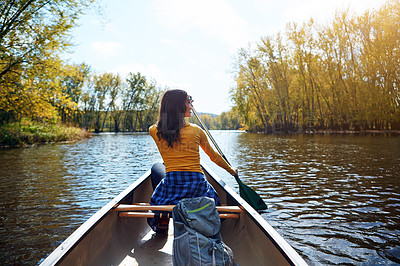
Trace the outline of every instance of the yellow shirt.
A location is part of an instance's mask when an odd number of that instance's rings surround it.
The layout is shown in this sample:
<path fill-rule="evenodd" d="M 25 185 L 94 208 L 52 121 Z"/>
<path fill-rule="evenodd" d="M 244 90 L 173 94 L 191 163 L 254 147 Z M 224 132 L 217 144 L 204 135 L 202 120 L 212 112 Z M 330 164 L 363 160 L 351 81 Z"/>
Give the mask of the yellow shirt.
<path fill-rule="evenodd" d="M 149 129 L 149 133 L 153 138 L 164 161 L 166 172 L 177 171 L 182 171 L 201 172 L 199 146 L 201 147 L 214 163 L 223 168 L 231 174 L 234 175 L 234 169 L 228 165 L 228 164 L 221 156 L 221 155 L 212 148 L 209 143 L 205 132 L 198 126 L 194 124 L 186 123 L 180 132 L 180 142 L 173 143 L 173 147 L 168 147 L 168 143 L 163 139 L 159 140 L 157 133 L 157 129 L 156 125 L 152 125 Z"/>

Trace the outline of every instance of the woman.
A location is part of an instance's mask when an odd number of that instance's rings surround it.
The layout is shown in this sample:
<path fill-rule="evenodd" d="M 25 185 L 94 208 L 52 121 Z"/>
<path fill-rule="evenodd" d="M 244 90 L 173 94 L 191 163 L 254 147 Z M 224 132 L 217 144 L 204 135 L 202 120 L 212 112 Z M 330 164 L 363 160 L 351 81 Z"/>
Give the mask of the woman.
<path fill-rule="evenodd" d="M 152 170 L 152 176 L 157 176 L 160 181 L 153 194 L 150 203 L 153 205 L 169 205 L 176 204 L 183 198 L 188 198 L 206 196 L 214 199 L 217 206 L 221 204 L 217 194 L 213 187 L 207 181 L 200 165 L 200 160 L 199 145 L 211 159 L 211 160 L 234 176 L 238 176 L 238 171 L 230 166 L 211 146 L 208 141 L 206 134 L 199 126 L 185 122 L 183 118 L 191 116 L 192 104 L 193 100 L 184 90 L 168 90 L 162 97 L 158 123 L 149 128 L 149 133 L 153 138 L 163 159 L 165 168 L 165 176 L 163 167 L 159 165 L 155 165 Z M 148 221 L 152 228 L 157 231 L 157 219 L 153 219 Z M 155 181 L 152 186 L 156 186 L 158 181 Z M 160 171 L 162 174 L 155 174 Z"/>

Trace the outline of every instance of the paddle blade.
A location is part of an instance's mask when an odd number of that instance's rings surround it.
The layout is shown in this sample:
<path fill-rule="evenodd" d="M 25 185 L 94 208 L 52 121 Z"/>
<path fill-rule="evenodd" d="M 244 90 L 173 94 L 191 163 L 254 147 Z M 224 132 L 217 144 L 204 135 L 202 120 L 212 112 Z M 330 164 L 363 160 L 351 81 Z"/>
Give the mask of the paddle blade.
<path fill-rule="evenodd" d="M 262 199 L 253 189 L 246 185 L 237 177 L 235 177 L 236 180 L 239 186 L 239 192 L 241 197 L 251 206 L 257 211 L 264 210 L 268 208 L 264 201 Z"/>

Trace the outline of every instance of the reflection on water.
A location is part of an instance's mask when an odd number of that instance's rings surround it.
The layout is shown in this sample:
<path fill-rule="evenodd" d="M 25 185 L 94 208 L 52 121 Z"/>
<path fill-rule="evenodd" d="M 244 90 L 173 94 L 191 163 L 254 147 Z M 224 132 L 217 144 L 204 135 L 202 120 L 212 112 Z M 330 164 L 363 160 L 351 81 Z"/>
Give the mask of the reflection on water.
<path fill-rule="evenodd" d="M 246 183 L 255 187 L 271 207 L 269 213 L 263 215 L 307 260 L 311 264 L 354 264 L 365 263 L 372 264 L 394 262 L 400 262 L 400 185 L 399 175 L 400 171 L 400 139 L 377 136 L 286 136 L 282 137 L 247 134 L 242 134 L 239 138 L 239 149 L 244 153 L 238 153 L 242 176 Z"/>
<path fill-rule="evenodd" d="M 35 265 L 45 257 L 86 220 L 110 200 L 121 192 L 148 169 L 154 161 L 159 161 L 160 157 L 148 135 L 139 134 L 131 135 L 104 135 L 73 144 L 54 144 L 21 149 L 0 150 L 0 217 L 1 221 L 0 236 L 0 265 L 20 264 L 27 265 Z"/>
<path fill-rule="evenodd" d="M 311 265 L 324 264 L 400 264 L 400 137 L 339 135 L 329 136 L 273 136 L 258 134 L 243 134 L 236 132 L 212 131 L 213 136 L 232 164 L 239 168 L 242 180 L 257 191 L 271 208 L 263 216 Z M 23 149 L 0 150 L 0 222 L 0 265 L 15 264 L 35 265 L 48 254 L 88 218 L 145 172 L 160 157 L 150 137 L 145 134 L 104 134 L 79 143 L 47 145 Z M 231 186 L 237 189 L 236 181 L 216 166 L 202 153 L 202 159 Z"/>
<path fill-rule="evenodd" d="M 239 134 L 217 131 L 212 134 L 233 165 L 239 168 L 242 181 L 256 190 L 268 204 L 269 210 L 262 215 L 307 261 L 310 265 L 359 264 L 395 264 L 400 262 L 400 137 L 345 135 L 310 135 L 276 136 L 257 134 Z M 237 189 L 234 179 L 226 175 L 223 170 L 211 167 L 214 171 L 223 176 L 225 181 Z M 209 164 L 209 160 L 204 160 Z"/>

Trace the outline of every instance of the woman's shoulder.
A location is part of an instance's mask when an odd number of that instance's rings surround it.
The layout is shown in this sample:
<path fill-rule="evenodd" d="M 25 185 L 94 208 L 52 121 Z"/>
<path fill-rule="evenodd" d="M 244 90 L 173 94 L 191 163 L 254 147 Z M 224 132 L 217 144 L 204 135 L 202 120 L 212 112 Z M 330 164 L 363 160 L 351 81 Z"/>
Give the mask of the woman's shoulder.
<path fill-rule="evenodd" d="M 149 127 L 149 132 L 150 134 L 155 133 L 157 132 L 157 128 L 156 124 L 154 124 Z"/>
<path fill-rule="evenodd" d="M 195 130 L 201 130 L 201 128 L 196 124 L 190 123 L 186 122 L 188 123 L 185 123 L 185 126 L 189 127 Z"/>
<path fill-rule="evenodd" d="M 192 132 L 191 134 L 199 135 L 201 136 L 205 136 L 205 133 L 203 129 L 199 126 L 197 124 L 187 123 L 188 125 L 186 127 L 189 131 L 187 132 Z"/>

